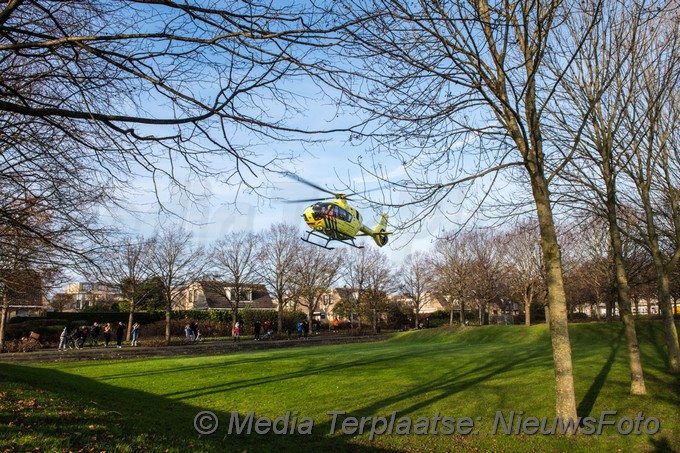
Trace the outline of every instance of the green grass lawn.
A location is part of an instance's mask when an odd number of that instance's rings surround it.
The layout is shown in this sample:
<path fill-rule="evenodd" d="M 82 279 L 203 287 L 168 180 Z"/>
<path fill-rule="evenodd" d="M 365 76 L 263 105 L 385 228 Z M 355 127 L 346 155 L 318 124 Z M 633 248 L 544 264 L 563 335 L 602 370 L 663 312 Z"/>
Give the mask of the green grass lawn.
<path fill-rule="evenodd" d="M 680 382 L 665 372 L 664 349 L 660 322 L 639 322 L 639 329 L 648 396 L 630 397 L 626 349 L 620 324 L 578 324 L 571 327 L 574 368 L 579 416 L 615 422 L 599 435 L 531 434 L 532 418 L 545 419 L 549 431 L 554 417 L 553 369 L 547 326 L 476 327 L 458 331 L 441 328 L 400 334 L 383 343 L 334 345 L 239 353 L 224 355 L 31 365 L 0 364 L 0 445 L 8 451 L 90 451 L 125 452 L 148 451 L 376 451 L 672 451 L 680 446 Z M 195 418 L 200 411 L 212 411 L 220 422 L 215 433 L 202 435 L 195 429 Z M 622 429 L 632 429 L 625 419 L 638 417 L 640 434 L 619 434 L 616 424 L 623 419 Z M 512 413 L 529 424 L 515 435 L 517 425 L 512 423 L 510 435 L 503 430 Z M 266 421 L 280 418 L 274 427 L 294 434 L 255 433 L 260 418 L 260 431 L 267 431 Z M 235 433 L 251 411 L 253 415 L 252 433 Z M 199 427 L 208 430 L 211 420 L 201 417 Z M 364 433 L 358 432 L 363 417 Z"/>

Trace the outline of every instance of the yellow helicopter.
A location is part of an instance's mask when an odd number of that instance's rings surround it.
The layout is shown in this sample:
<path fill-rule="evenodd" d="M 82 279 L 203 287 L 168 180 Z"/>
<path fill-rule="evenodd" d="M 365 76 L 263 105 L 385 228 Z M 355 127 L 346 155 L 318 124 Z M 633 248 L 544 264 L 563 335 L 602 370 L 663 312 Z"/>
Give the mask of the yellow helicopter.
<path fill-rule="evenodd" d="M 357 248 L 364 248 L 355 243 L 355 238 L 362 236 L 371 236 L 380 248 L 388 243 L 388 235 L 392 233 L 387 231 L 388 214 L 383 212 L 377 226 L 373 229 L 363 224 L 361 213 L 348 203 L 348 195 L 341 192 L 333 192 L 304 179 L 297 175 L 290 173 L 285 173 L 291 178 L 334 196 L 334 199 L 320 199 L 290 200 L 289 203 L 317 201 L 312 205 L 306 208 L 302 215 L 306 223 L 311 229 L 306 232 L 306 237 L 300 238 L 306 242 L 331 250 L 334 248 L 328 246 L 331 241 L 338 241 Z M 311 241 L 312 237 L 325 241 L 325 243 L 319 243 Z"/>

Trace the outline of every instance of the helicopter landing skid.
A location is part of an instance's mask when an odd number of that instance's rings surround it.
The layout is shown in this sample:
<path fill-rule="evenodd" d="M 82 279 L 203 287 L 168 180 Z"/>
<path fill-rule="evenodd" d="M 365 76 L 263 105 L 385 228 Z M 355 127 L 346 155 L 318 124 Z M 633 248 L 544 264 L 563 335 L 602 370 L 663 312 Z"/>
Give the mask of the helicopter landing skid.
<path fill-rule="evenodd" d="M 334 250 L 334 247 L 328 247 L 328 244 L 332 241 L 338 241 L 351 246 L 360 249 L 365 247 L 363 246 L 359 246 L 354 243 L 354 239 L 341 239 L 331 238 L 327 236 L 321 234 L 314 230 L 306 231 L 307 235 L 306 238 L 302 236 L 301 240 L 316 246 L 329 250 Z M 315 237 L 325 241 L 325 244 L 321 244 L 311 241 L 309 237 Z"/>

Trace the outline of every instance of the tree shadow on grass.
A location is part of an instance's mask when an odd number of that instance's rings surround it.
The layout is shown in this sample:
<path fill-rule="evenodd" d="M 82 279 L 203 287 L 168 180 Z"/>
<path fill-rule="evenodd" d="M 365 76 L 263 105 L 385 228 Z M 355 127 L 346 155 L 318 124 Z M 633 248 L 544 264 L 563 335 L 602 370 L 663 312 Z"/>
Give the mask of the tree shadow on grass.
<path fill-rule="evenodd" d="M 534 351 L 530 353 L 516 353 L 510 362 L 491 358 L 483 362 L 479 362 L 475 368 L 467 369 L 463 372 L 448 374 L 446 378 L 426 381 L 392 397 L 378 401 L 364 407 L 361 412 L 369 414 L 377 413 L 387 407 L 406 401 L 414 402 L 400 410 L 400 415 L 415 414 L 447 397 L 463 392 L 483 383 L 489 379 L 496 378 L 503 373 L 507 373 L 518 367 L 529 367 L 534 366 L 551 367 L 550 355 L 542 351 Z"/>
<path fill-rule="evenodd" d="M 665 437 L 660 439 L 650 439 L 650 443 L 652 444 L 653 448 L 652 453 L 677 453 L 679 450 L 673 446 L 668 438 Z"/>
<path fill-rule="evenodd" d="M 213 370 L 217 367 L 224 367 L 225 373 L 228 373 L 232 365 L 241 370 L 245 369 L 244 364 L 249 362 L 256 363 L 261 366 L 250 373 L 238 372 L 235 379 L 228 380 L 212 385 L 201 385 L 200 380 L 194 381 L 190 388 L 184 388 L 168 389 L 168 393 L 160 395 L 175 400 L 192 399 L 246 389 L 256 386 L 289 381 L 304 378 L 311 375 L 321 375 L 341 370 L 345 371 L 370 365 L 383 364 L 387 367 L 392 363 L 413 356 L 413 352 L 399 350 L 392 352 L 382 352 L 378 358 L 375 354 L 369 354 L 365 357 L 337 357 L 332 361 L 314 361 L 310 364 L 296 365 L 292 371 L 285 364 L 288 359 L 309 359 L 303 354 L 279 354 L 267 358 L 264 367 L 262 359 L 252 360 L 242 357 L 232 357 L 223 363 L 217 362 L 192 366 L 184 366 L 178 367 L 174 361 L 166 362 L 168 366 L 149 371 L 145 370 L 117 373 L 113 375 L 100 377 L 98 381 L 104 382 L 108 381 L 119 382 L 123 379 L 158 376 L 176 373 L 180 379 L 183 373 L 189 372 L 193 374 L 209 369 Z M 418 357 L 425 357 L 442 353 L 438 350 L 420 351 Z"/>
<path fill-rule="evenodd" d="M 658 321 L 645 320 L 640 322 L 636 322 L 636 327 L 641 345 L 641 354 L 649 361 L 659 361 L 668 367 L 668 354 L 665 345 L 664 331 L 663 324 Z M 652 346 L 651 348 L 647 346 Z"/>
<path fill-rule="evenodd" d="M 315 427 L 311 435 L 276 435 L 272 434 L 230 435 L 226 429 L 232 413 L 221 411 L 213 411 L 221 423 L 217 431 L 210 435 L 199 435 L 194 425 L 194 418 L 202 409 L 184 403 L 141 391 L 112 386 L 102 382 L 52 369 L 5 364 L 0 367 L 0 386 L 3 390 L 0 405 L 0 442 L 7 452 L 40 449 L 44 451 L 105 451 L 115 452 L 160 451 L 180 452 L 193 451 L 211 452 L 234 451 L 299 451 L 301 443 L 312 450 L 337 451 L 365 451 L 377 453 L 386 453 L 395 450 L 354 445 L 350 438 L 336 437 L 329 439 L 323 430 Z"/>
<path fill-rule="evenodd" d="M 580 417 L 585 417 L 589 416 L 600 393 L 605 384 L 612 367 L 615 362 L 618 351 L 621 344 L 621 334 L 618 339 L 620 340 L 615 342 L 610 351 L 609 356 L 587 391 L 578 405 L 577 410 L 577 415 Z"/>
<path fill-rule="evenodd" d="M 287 382 L 295 387 L 295 379 L 334 371 L 379 364 L 386 366 L 414 355 L 414 349 L 383 351 L 379 358 L 374 353 L 356 356 L 347 355 L 330 364 L 311 360 L 311 365 L 290 371 L 279 372 L 276 363 L 270 363 L 268 373 L 227 383 L 175 391 L 162 395 L 126 388 L 118 383 L 84 377 L 55 369 L 6 364 L 0 366 L 0 387 L 6 390 L 2 397 L 6 404 L 0 404 L 0 426 L 5 427 L 1 436 L 3 445 L 9 446 L 9 451 L 23 451 L 32 449 L 77 451 L 92 448 L 114 452 L 141 451 L 288 451 L 299 450 L 301 443 L 313 450 L 382 452 L 399 451 L 367 444 L 365 438 L 337 434 L 330 436 L 330 423 L 315 424 L 312 435 L 245 435 L 232 435 L 226 432 L 231 412 L 212 410 L 221 422 L 218 431 L 211 435 L 199 435 L 194 427 L 194 418 L 201 408 L 182 402 L 186 398 L 198 398 L 275 382 Z M 406 392 L 401 392 L 360 409 L 361 414 L 379 416 L 388 405 L 405 402 L 409 405 L 399 412 L 406 415 L 427 407 L 444 396 L 460 392 L 519 365 L 525 366 L 533 359 L 540 360 L 542 366 L 549 366 L 549 356 L 541 351 L 517 355 L 511 363 L 489 359 L 453 373 L 438 381 L 425 381 Z M 424 359 L 441 354 L 442 348 L 417 351 L 417 358 Z M 192 366 L 191 374 L 210 366 L 230 366 L 218 363 Z M 126 378 L 145 376 L 142 369 L 138 372 L 124 373 Z M 34 401 L 30 406 L 21 406 L 20 401 Z M 280 360 L 291 358 L 288 354 L 283 354 Z M 152 373 L 159 374 L 162 370 L 154 369 Z"/>

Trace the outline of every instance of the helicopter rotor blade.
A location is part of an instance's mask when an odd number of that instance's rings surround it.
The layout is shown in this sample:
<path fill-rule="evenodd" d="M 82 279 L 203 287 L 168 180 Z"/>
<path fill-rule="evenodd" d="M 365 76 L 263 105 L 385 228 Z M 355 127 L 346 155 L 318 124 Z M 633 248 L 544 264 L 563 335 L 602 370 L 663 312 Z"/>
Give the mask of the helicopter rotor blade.
<path fill-rule="evenodd" d="M 284 203 L 295 203 L 310 202 L 314 202 L 328 200 L 328 197 L 324 197 L 326 198 L 312 198 L 308 199 L 288 200 L 283 200 Z"/>
<path fill-rule="evenodd" d="M 316 189 L 329 194 L 335 196 L 336 192 L 334 192 L 326 188 L 320 186 L 299 176 L 299 175 L 286 171 L 282 172 L 279 172 L 285 176 L 295 180 Z M 313 200 L 299 200 L 302 201 L 315 201 Z"/>

